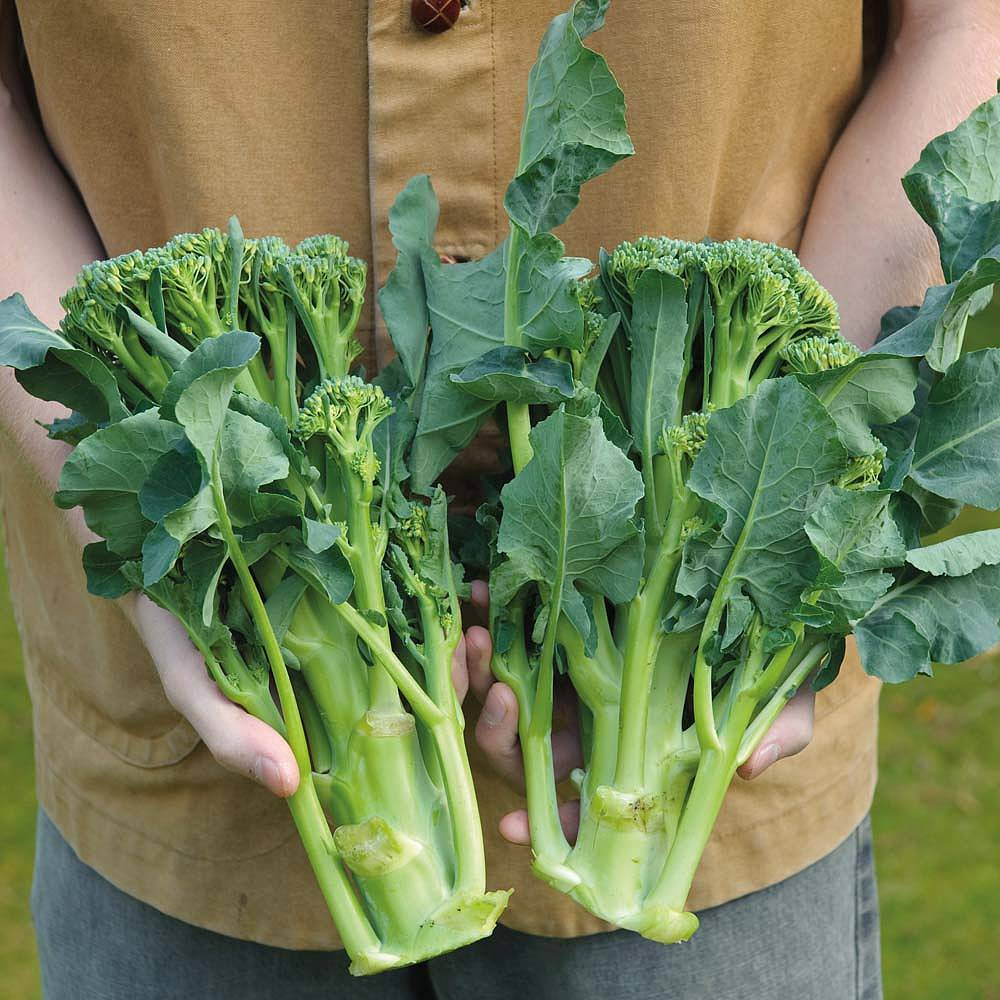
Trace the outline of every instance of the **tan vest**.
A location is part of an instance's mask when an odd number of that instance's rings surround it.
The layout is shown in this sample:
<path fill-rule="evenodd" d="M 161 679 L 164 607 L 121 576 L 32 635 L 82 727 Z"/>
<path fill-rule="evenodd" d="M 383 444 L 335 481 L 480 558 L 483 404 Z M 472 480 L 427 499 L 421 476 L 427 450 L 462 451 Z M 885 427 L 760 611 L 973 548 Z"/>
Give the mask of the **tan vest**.
<path fill-rule="evenodd" d="M 408 0 L 103 0 L 16 0 L 40 114 L 53 149 L 78 188 L 110 255 L 160 242 L 175 232 L 220 224 L 235 211 L 249 234 L 277 233 L 291 242 L 313 232 L 339 232 L 383 281 L 392 260 L 385 213 L 411 173 L 430 171 L 443 204 L 439 249 L 460 258 L 483 254 L 504 238 L 503 189 L 514 168 L 527 72 L 546 24 L 569 0 L 473 0 L 453 30 L 432 37 L 411 25 Z M 54 508 L 4 444 L 0 457 L 10 578 L 33 702 L 40 802 L 82 858 L 126 892 L 194 925 L 287 948 L 330 948 L 337 942 L 285 806 L 255 785 L 218 767 L 187 724 L 167 704 L 147 656 L 113 604 L 87 597 L 77 552 Z M 589 186 L 564 234 L 570 253 L 585 254 L 645 232 L 695 238 L 744 235 L 796 246 L 820 171 L 862 88 L 862 0 L 716 0 L 617 0 L 595 45 L 606 53 L 625 90 L 637 156 Z M 730 792 L 692 894 L 694 908 L 710 907 L 780 880 L 825 855 L 851 831 L 869 807 L 874 786 L 877 688 L 852 661 L 818 701 L 816 737 L 806 752 Z M 500 841 L 495 824 L 519 798 L 489 774 L 474 751 L 492 885 L 517 888 L 504 921 L 517 929 L 556 936 L 585 934 L 605 925 L 529 875 L 529 853 Z M 369 363 L 387 354 L 368 314 Z M 0 25 L 10 22 L 11 0 L 0 0 Z"/>

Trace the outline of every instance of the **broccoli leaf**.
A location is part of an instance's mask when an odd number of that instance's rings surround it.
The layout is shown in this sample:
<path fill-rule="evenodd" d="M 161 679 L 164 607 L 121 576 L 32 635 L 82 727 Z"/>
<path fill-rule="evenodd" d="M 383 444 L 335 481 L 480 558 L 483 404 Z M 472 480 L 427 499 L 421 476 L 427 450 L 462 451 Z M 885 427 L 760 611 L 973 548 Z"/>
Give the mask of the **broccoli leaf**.
<path fill-rule="evenodd" d="M 994 566 L 1000 564 L 1000 529 L 988 529 L 957 536 L 932 545 L 910 550 L 906 555 L 906 561 L 912 566 L 933 576 L 957 577 L 966 575 L 983 566 Z"/>
<path fill-rule="evenodd" d="M 123 403 L 115 377 L 104 363 L 93 354 L 76 348 L 61 335 L 52 331 L 33 315 L 19 293 L 0 301 L 0 364 L 15 369 L 18 381 L 27 392 L 39 399 L 59 402 L 97 424 L 123 419 L 129 414 Z"/>
<path fill-rule="evenodd" d="M 891 424 L 913 410 L 917 377 L 916 364 L 909 359 L 872 353 L 864 355 L 845 367 L 808 375 L 796 375 L 824 403 L 838 426 L 842 442 L 852 455 L 870 454 L 878 444 L 869 427 Z"/>
<path fill-rule="evenodd" d="M 642 468 L 651 471 L 653 457 L 659 449 L 657 442 L 663 427 L 678 423 L 681 416 L 681 387 L 686 364 L 685 350 L 688 329 L 686 293 L 683 281 L 676 276 L 651 269 L 643 273 L 636 285 L 632 310 L 631 394 L 630 431 L 642 456 Z"/>
<path fill-rule="evenodd" d="M 707 441 L 693 464 L 687 486 L 725 514 L 719 530 L 688 539 L 676 590 L 696 598 L 724 585 L 735 589 L 742 584 L 768 624 L 781 625 L 818 572 L 818 560 L 804 526 L 816 505 L 819 492 L 845 465 L 847 458 L 834 423 L 816 397 L 792 377 L 766 381 L 756 393 L 715 414 L 709 420 Z"/>
<path fill-rule="evenodd" d="M 924 148 L 918 161 L 903 178 L 903 186 L 912 205 L 933 230 L 938 240 L 946 280 L 952 281 L 968 270 L 978 258 L 1000 242 L 1000 172 L 995 168 L 1000 159 L 1000 96 L 994 96 L 979 106 L 955 129 L 934 139 Z"/>
<path fill-rule="evenodd" d="M 931 662 L 958 663 L 970 658 L 1000 642 L 998 622 L 1000 603 L 1000 566 L 989 565 L 959 577 L 931 577 L 924 574 L 916 575 L 890 591 L 856 627 L 856 635 L 862 662 L 867 672 L 893 683 L 907 680 L 919 673 L 930 673 Z"/>
<path fill-rule="evenodd" d="M 396 198 L 389 211 L 388 221 L 393 243 L 397 250 L 397 264 L 376 297 L 388 328 L 392 330 L 393 344 L 412 387 L 419 388 L 423 380 L 430 325 L 424 276 L 424 259 L 429 254 L 431 266 L 437 261 L 431 245 L 439 218 L 439 205 L 428 175 L 414 176 Z"/>
<path fill-rule="evenodd" d="M 935 495 L 989 509 L 1000 509 L 1000 395 L 997 391 L 1000 378 L 1000 349 L 989 349 L 963 355 L 931 391 L 916 437 L 910 475 L 917 484 Z"/>
<path fill-rule="evenodd" d="M 635 508 L 642 495 L 641 477 L 627 457 L 606 438 L 599 418 L 573 416 L 559 409 L 530 432 L 535 457 L 502 489 L 503 514 L 496 546 L 508 559 L 493 571 L 492 584 L 496 602 L 504 605 L 525 583 L 537 583 L 552 617 L 564 613 L 585 640 L 591 635 L 591 620 L 580 587 L 620 603 L 630 600 L 637 589 L 642 568 L 642 532 L 635 520 Z"/>
<path fill-rule="evenodd" d="M 849 490 L 831 487 L 820 505 L 806 522 L 805 531 L 824 562 L 823 567 L 834 566 L 841 576 L 834 585 L 825 587 L 816 603 L 819 608 L 830 612 L 837 631 L 850 631 L 850 622 L 867 613 L 875 603 L 893 584 L 893 577 L 883 570 L 901 565 L 906 551 L 904 541 L 889 512 L 889 495 L 881 492 Z"/>
<path fill-rule="evenodd" d="M 129 558 L 138 558 L 144 538 L 154 525 L 141 510 L 140 492 L 153 469 L 164 455 L 174 450 L 184 438 L 183 427 L 161 419 L 156 410 L 147 410 L 97 431 L 86 439 L 70 454 L 63 468 L 55 501 L 62 508 L 82 506 L 87 525 L 96 533 L 106 539 L 110 552 Z"/>
<path fill-rule="evenodd" d="M 477 358 L 458 373 L 451 376 L 451 381 L 473 396 L 490 402 L 509 401 L 531 404 L 556 404 L 573 398 L 575 391 L 572 369 L 567 363 L 543 357 L 534 362 L 521 348 L 501 346 Z"/>
<path fill-rule="evenodd" d="M 133 589 L 133 583 L 122 571 L 124 565 L 128 560 L 110 551 L 105 541 L 86 544 L 83 554 L 83 565 L 86 575 L 88 592 L 95 596 L 111 599 L 120 598 Z"/>
<path fill-rule="evenodd" d="M 582 38 L 602 27 L 609 0 L 578 0 L 568 12 L 556 17 L 545 34 L 530 74 L 522 132 L 519 168 L 505 195 L 504 205 L 511 220 L 532 237 L 561 225 L 577 205 L 581 186 L 635 151 L 626 130 L 624 97 L 603 57 L 584 47 Z"/>

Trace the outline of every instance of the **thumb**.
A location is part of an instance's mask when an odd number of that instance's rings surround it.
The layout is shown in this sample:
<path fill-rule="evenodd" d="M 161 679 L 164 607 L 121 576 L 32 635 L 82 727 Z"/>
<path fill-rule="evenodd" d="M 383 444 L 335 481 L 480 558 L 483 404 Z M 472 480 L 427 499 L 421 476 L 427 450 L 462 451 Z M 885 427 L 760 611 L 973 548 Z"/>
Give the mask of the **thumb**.
<path fill-rule="evenodd" d="M 755 750 L 737 772 L 741 777 L 749 780 L 757 777 L 779 760 L 796 755 L 806 748 L 812 739 L 814 722 L 815 692 L 810 682 L 805 682 L 777 717 Z"/>
<path fill-rule="evenodd" d="M 150 654 L 169 702 L 190 723 L 213 756 L 223 767 L 251 778 L 279 797 L 288 797 L 296 791 L 299 779 L 298 766 L 291 749 L 279 733 L 226 698 L 210 678 L 202 656 L 192 644 L 181 624 L 171 615 L 144 596 L 139 596 L 127 612 Z"/>

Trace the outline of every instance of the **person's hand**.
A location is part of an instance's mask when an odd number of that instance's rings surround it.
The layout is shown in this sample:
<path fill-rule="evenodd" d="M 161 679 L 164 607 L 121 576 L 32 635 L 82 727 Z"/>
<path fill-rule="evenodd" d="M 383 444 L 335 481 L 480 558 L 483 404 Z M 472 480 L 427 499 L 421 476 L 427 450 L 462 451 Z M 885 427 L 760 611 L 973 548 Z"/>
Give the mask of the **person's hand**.
<path fill-rule="evenodd" d="M 169 702 L 192 726 L 213 756 L 223 767 L 251 778 L 279 797 L 288 797 L 295 792 L 299 780 L 298 767 L 291 748 L 279 733 L 226 698 L 208 674 L 203 658 L 191 642 L 180 622 L 144 595 L 131 594 L 122 600 L 123 609 L 149 652 Z"/>
<path fill-rule="evenodd" d="M 189 722 L 216 760 L 227 769 L 249 777 L 280 797 L 288 797 L 296 791 L 299 780 L 298 766 L 291 749 L 283 737 L 265 723 L 251 715 L 225 697 L 208 674 L 203 658 L 191 642 L 181 624 L 170 614 L 142 595 L 132 593 L 121 601 L 124 612 L 148 650 L 169 702 Z M 469 688 L 465 653 L 470 640 L 463 638 L 454 656 L 453 675 L 460 702 Z M 490 655 L 489 635 L 480 627 L 471 641 L 472 654 L 488 668 Z M 486 644 L 484 661 L 483 656 L 483 635 Z"/>
<path fill-rule="evenodd" d="M 518 737 L 518 704 L 511 687 L 495 679 L 490 669 L 491 645 L 489 633 L 483 628 L 474 626 L 467 629 L 464 656 L 469 686 L 482 705 L 475 731 L 476 741 L 493 768 L 519 791 L 524 789 L 523 765 Z M 804 684 L 779 715 L 755 751 L 737 773 L 744 779 L 755 779 L 778 760 L 798 754 L 811 742 L 813 731 L 815 693 L 810 684 Z M 567 684 L 560 685 L 557 680 L 555 717 L 563 724 L 553 727 L 552 743 L 555 778 L 560 782 L 583 763 L 582 750 L 574 709 L 575 694 Z M 500 834 L 515 844 L 531 844 L 527 810 L 521 809 L 507 814 L 500 820 Z M 568 840 L 574 841 L 579 822 L 579 802 L 572 801 L 560 804 L 560 819 Z M 484 609 L 488 599 L 487 585 L 480 580 L 472 584 L 473 604 Z"/>

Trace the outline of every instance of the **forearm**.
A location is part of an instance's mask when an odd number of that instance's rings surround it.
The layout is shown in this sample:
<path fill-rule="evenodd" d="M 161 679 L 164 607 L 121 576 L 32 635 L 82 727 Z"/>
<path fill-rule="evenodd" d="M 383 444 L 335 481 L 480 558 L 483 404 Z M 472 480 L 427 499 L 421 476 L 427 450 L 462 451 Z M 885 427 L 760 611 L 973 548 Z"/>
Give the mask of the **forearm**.
<path fill-rule="evenodd" d="M 801 259 L 829 289 L 840 305 L 844 335 L 866 348 L 877 336 L 881 314 L 893 306 L 919 304 L 928 285 L 943 283 L 932 234 L 907 201 L 898 179 L 915 163 L 924 145 L 933 137 L 954 127 L 973 107 L 994 93 L 1000 70 L 1000 13 L 994 0 L 967 3 L 960 0 L 916 0 L 898 3 L 897 19 L 876 77 L 830 157 L 814 198 L 800 249 Z"/>
<path fill-rule="evenodd" d="M 72 283 L 81 265 L 102 255 L 101 245 L 80 199 L 65 178 L 37 125 L 21 116 L 5 90 L 0 86 L 0 225 L 5 235 L 0 244 L 0 301 L 16 291 L 23 294 L 33 312 L 45 322 L 55 327 L 61 315 L 58 298 Z M 0 430 L 49 490 L 54 490 L 68 446 L 48 440 L 36 423 L 65 415 L 65 409 L 58 404 L 37 401 L 19 389 L 9 368 L 0 371 Z"/>

